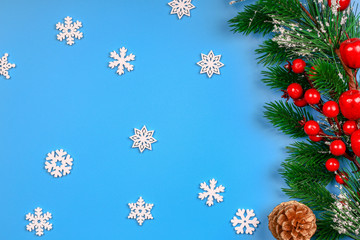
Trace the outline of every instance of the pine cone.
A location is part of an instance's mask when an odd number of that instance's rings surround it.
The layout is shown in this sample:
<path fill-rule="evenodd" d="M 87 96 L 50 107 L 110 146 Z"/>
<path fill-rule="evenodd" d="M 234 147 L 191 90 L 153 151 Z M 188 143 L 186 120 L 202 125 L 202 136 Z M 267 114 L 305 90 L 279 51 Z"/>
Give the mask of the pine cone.
<path fill-rule="evenodd" d="M 309 240 L 313 236 L 316 231 L 316 218 L 314 214 L 310 208 L 305 205 L 300 203 L 296 201 L 290 201 L 288 202 L 284 202 L 275 207 L 268 217 L 269 221 L 269 228 L 273 235 L 277 240 Z"/>

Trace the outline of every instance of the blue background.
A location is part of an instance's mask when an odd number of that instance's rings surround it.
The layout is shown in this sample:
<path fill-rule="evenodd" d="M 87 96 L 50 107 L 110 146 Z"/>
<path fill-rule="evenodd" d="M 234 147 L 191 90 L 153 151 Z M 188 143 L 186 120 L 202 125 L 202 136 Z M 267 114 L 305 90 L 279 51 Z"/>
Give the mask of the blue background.
<path fill-rule="evenodd" d="M 230 32 L 227 22 L 252 1 L 230 6 L 227 0 L 194 0 L 195 9 L 191 10 L 191 17 L 184 16 L 181 20 L 170 14 L 169 0 L 44 1 L 2 0 L 0 10 L 0 54 L 9 53 L 9 62 L 17 65 L 9 71 L 11 79 L 0 78 L 0 148 L 1 156 L 0 179 L 0 240 L 38 239 L 34 232 L 27 232 L 25 215 L 38 207 L 53 213 L 53 230 L 45 232 L 43 239 L 105 239 L 109 240 L 122 239 L 273 239 L 267 227 L 267 216 L 278 203 L 289 199 L 280 191 L 285 185 L 277 172 L 282 161 L 285 157 L 284 148 L 291 141 L 271 127 L 262 116 L 262 106 L 267 102 L 280 96 L 279 92 L 272 92 L 260 82 L 262 67 L 257 64 L 254 51 L 263 40 L 261 36 L 244 36 Z M 57 179 L 52 177 L 43 167 L 47 152 L 62 148 L 74 158 L 74 165 L 70 175 Z M 82 22 L 84 37 L 72 46 L 56 40 L 55 24 L 62 21 L 67 15 Z M 237 235 L 230 223 L 238 208 L 253 209 L 261 223 L 253 235 Z M 136 56 L 133 71 L 120 76 L 108 67 L 109 53 L 123 46 Z M 199 184 L 212 178 L 225 186 L 224 201 L 208 208 L 197 196 L 200 191 Z M 141 195 L 146 202 L 155 204 L 152 213 L 155 220 L 148 220 L 140 227 L 135 220 L 126 219 L 129 212 L 127 203 L 136 202 Z M 154 137 L 159 141 L 153 145 L 153 150 L 140 154 L 138 149 L 131 149 L 133 129 L 144 126 L 155 131 Z M 226 65 L 220 69 L 221 75 L 215 75 L 210 79 L 196 66 L 202 52 L 206 54 L 211 50 L 222 55 L 221 61 Z"/>

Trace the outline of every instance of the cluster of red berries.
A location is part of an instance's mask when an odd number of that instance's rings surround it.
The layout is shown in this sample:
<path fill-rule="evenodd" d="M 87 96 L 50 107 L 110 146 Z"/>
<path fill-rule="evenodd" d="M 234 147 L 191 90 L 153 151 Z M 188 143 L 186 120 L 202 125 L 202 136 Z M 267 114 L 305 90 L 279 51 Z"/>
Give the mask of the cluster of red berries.
<path fill-rule="evenodd" d="M 301 85 L 297 83 L 291 83 L 287 88 L 286 92 L 293 100 L 295 105 L 299 107 L 303 107 L 307 105 L 307 104 L 311 104 L 314 105 L 319 103 L 321 99 L 320 93 L 314 88 L 309 89 L 304 92 L 304 91 Z M 290 68 L 294 73 L 298 74 L 301 74 L 305 72 L 306 62 L 301 59 L 296 59 L 291 63 L 293 64 L 289 63 L 284 67 L 290 71 Z M 316 69 L 313 66 L 312 69 Z"/>
<path fill-rule="evenodd" d="M 305 133 L 309 136 L 310 140 L 317 142 L 322 140 L 324 134 L 320 127 L 317 121 L 310 120 L 305 123 L 304 128 Z M 335 180 L 340 184 L 345 184 L 344 180 L 348 179 L 345 173 L 337 172 L 340 165 L 338 160 L 334 158 L 329 158 L 325 165 L 327 170 L 332 172 L 336 172 Z M 330 143 L 330 152 L 335 156 L 343 156 L 346 152 L 346 144 L 341 140 L 335 140 Z M 347 135 L 352 135 L 357 129 L 357 125 L 355 121 L 350 120 L 343 123 L 343 132 Z M 333 113 L 339 111 L 331 110 L 329 115 L 323 108 L 324 115 L 328 117 L 333 116 L 338 116 Z M 327 104 L 324 104 L 324 108 L 325 106 Z"/>
<path fill-rule="evenodd" d="M 295 105 L 299 107 L 303 107 L 309 104 L 318 106 L 323 114 L 328 118 L 333 118 L 337 123 L 337 117 L 340 112 L 340 108 L 337 102 L 333 101 L 329 101 L 323 104 L 321 102 L 321 95 L 317 89 L 313 88 L 306 90 L 305 93 L 301 85 L 297 83 L 293 83 L 288 86 L 286 91 L 287 95 L 293 99 Z M 320 127 L 319 123 L 313 120 L 309 120 L 304 125 L 304 132 L 308 135 L 310 140 L 317 142 L 322 141 L 325 136 L 327 136 Z M 328 170 L 336 173 L 335 179 L 340 184 L 344 184 L 348 177 L 345 173 L 338 171 L 340 165 L 338 160 L 334 158 L 329 158 L 325 165 Z M 335 156 L 343 156 L 346 152 L 346 145 L 343 140 L 338 139 L 330 142 L 330 152 Z M 285 68 L 297 74 L 301 74 L 305 72 L 306 63 L 301 59 L 295 59 L 292 63 L 288 63 Z M 343 124 L 342 129 L 345 134 L 351 136 L 357 129 L 357 123 L 353 120 L 348 120 Z M 315 71 L 315 66 L 311 68 Z M 353 119 L 351 116 L 347 119 Z M 310 73 L 309 76 L 313 76 Z"/>

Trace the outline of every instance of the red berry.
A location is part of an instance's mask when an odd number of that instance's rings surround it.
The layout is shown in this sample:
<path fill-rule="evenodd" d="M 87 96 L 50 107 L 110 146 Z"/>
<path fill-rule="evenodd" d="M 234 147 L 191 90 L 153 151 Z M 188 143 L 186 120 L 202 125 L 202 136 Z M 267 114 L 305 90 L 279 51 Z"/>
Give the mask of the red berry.
<path fill-rule="evenodd" d="M 312 66 L 311 69 L 313 70 L 310 70 L 308 75 L 311 77 L 315 76 L 316 75 L 316 71 L 315 66 Z"/>
<path fill-rule="evenodd" d="M 344 11 L 350 4 L 350 0 L 338 0 L 337 3 L 339 3 L 340 6 L 339 7 L 337 10 L 340 11 Z M 328 0 L 328 6 L 331 7 L 331 0 Z"/>
<path fill-rule="evenodd" d="M 284 65 L 284 68 L 290 72 L 291 70 L 291 64 L 288 60 L 286 65 Z"/>
<path fill-rule="evenodd" d="M 331 158 L 327 160 L 325 165 L 327 170 L 331 172 L 334 172 L 338 170 L 339 168 L 339 162 L 338 160 L 334 158 Z"/>
<path fill-rule="evenodd" d="M 338 156 L 340 156 L 344 154 L 346 150 L 346 146 L 345 143 L 341 140 L 337 140 L 333 141 L 330 145 L 330 151 L 333 155 Z"/>
<path fill-rule="evenodd" d="M 319 124 L 315 121 L 313 120 L 309 120 L 311 121 L 307 121 L 304 126 L 304 130 L 306 134 L 312 136 L 312 135 L 316 135 L 320 132 L 320 128 Z"/>
<path fill-rule="evenodd" d="M 335 177 L 335 180 L 340 184 L 344 184 L 346 180 L 347 182 L 348 178 L 348 174 L 346 173 L 340 173 L 340 176 L 338 173 Z"/>
<path fill-rule="evenodd" d="M 293 83 L 289 85 L 287 89 L 287 92 L 290 97 L 294 99 L 300 99 L 298 98 L 302 97 L 303 93 L 303 89 L 301 85 L 297 83 Z"/>
<path fill-rule="evenodd" d="M 293 99 L 294 104 L 298 107 L 303 107 L 307 105 L 307 103 L 305 99 L 306 98 L 300 98 L 298 99 Z"/>
<path fill-rule="evenodd" d="M 293 72 L 299 74 L 304 72 L 305 70 L 306 62 L 301 59 L 295 59 L 293 62 L 291 67 L 292 67 Z"/>
<path fill-rule="evenodd" d="M 318 142 L 322 141 L 322 137 L 317 135 L 310 135 L 309 138 L 311 141 Z"/>
<path fill-rule="evenodd" d="M 347 121 L 343 124 L 343 130 L 346 135 L 350 135 L 357 130 L 357 125 L 355 121 L 351 120 Z"/>
<path fill-rule="evenodd" d="M 334 101 L 330 101 L 326 102 L 323 106 L 323 114 L 327 117 L 332 118 L 336 117 L 339 113 L 339 108 L 338 104 Z"/>
<path fill-rule="evenodd" d="M 321 98 L 320 94 L 316 89 L 312 88 L 313 89 L 310 89 L 306 91 L 304 96 L 306 101 L 307 101 L 308 104 L 317 104 L 319 103 Z"/>

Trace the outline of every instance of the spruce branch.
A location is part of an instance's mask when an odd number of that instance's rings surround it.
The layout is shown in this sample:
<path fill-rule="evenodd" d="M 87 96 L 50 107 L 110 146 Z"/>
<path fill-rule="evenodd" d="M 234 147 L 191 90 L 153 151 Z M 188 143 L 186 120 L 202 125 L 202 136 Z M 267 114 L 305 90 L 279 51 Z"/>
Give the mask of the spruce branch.
<path fill-rule="evenodd" d="M 246 35 L 253 33 L 262 33 L 264 36 L 269 33 L 273 30 L 273 26 L 272 19 L 264 10 L 263 6 L 258 3 L 246 6 L 243 12 L 238 13 L 238 15 L 230 20 L 229 19 L 230 26 L 234 33 L 242 33 Z"/>
<path fill-rule="evenodd" d="M 315 234 L 315 239 L 320 240 L 337 240 L 341 238 L 342 237 L 335 229 L 330 226 L 333 225 L 333 215 L 326 211 L 319 213 L 319 215 L 317 221 L 317 231 Z"/>
<path fill-rule="evenodd" d="M 313 83 L 315 88 L 322 93 L 322 95 L 327 97 L 328 99 L 332 99 L 336 101 L 338 100 L 341 94 L 347 90 L 347 85 L 344 78 L 346 78 L 345 74 L 345 72 L 339 72 L 337 68 L 333 63 L 326 60 L 315 59 L 309 63 L 315 68 L 314 70 L 309 68 L 307 70 L 309 73 L 309 78 Z"/>
<path fill-rule="evenodd" d="M 311 115 L 305 109 L 301 108 L 291 105 L 287 102 L 281 101 L 274 101 L 276 102 L 271 102 L 265 105 L 265 110 L 264 115 L 275 127 L 279 129 L 284 133 L 289 135 L 293 138 L 306 137 L 306 135 L 300 122 L 305 118 L 309 120 L 313 119 Z"/>
<path fill-rule="evenodd" d="M 286 89 L 292 83 L 298 83 L 306 88 L 310 88 L 311 87 L 306 78 L 304 75 L 301 75 L 290 72 L 284 68 L 280 66 L 273 66 L 275 67 L 270 67 L 269 66 L 268 71 L 262 71 L 262 75 L 265 77 L 262 80 L 266 85 L 273 89 L 281 89 L 279 90 Z"/>
<path fill-rule="evenodd" d="M 259 47 L 259 49 L 255 50 L 256 54 L 260 55 L 257 59 L 259 60 L 258 64 L 264 64 L 265 66 L 270 65 L 279 64 L 285 61 L 284 60 L 284 59 L 288 59 L 297 56 L 287 50 L 286 48 L 282 47 L 277 43 L 271 39 L 269 39 L 265 41 Z"/>

